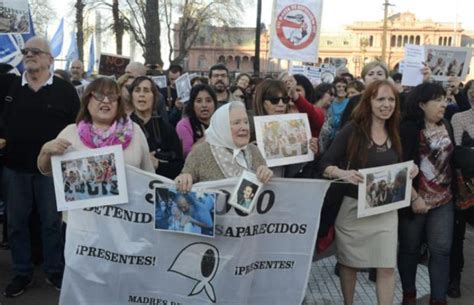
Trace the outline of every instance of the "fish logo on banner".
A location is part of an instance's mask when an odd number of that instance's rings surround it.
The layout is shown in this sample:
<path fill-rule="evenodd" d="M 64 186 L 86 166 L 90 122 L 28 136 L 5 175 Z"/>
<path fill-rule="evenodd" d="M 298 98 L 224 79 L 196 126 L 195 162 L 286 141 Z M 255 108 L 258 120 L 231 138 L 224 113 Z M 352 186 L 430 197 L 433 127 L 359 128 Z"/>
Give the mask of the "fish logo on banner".
<path fill-rule="evenodd" d="M 192 296 L 197 295 L 204 290 L 210 300 L 214 303 L 217 301 L 214 287 L 211 283 L 218 269 L 219 263 L 219 250 L 214 246 L 207 243 L 193 243 L 182 249 L 169 268 L 167 272 L 174 272 L 190 279 L 197 281 L 197 282 L 188 296 Z"/>
<path fill-rule="evenodd" d="M 295 4 L 297 5 L 290 5 L 284 8 L 277 17 L 276 31 L 278 39 L 280 40 L 282 44 L 291 49 L 296 50 L 304 49 L 314 42 L 317 32 L 317 19 L 310 9 L 304 5 Z"/>

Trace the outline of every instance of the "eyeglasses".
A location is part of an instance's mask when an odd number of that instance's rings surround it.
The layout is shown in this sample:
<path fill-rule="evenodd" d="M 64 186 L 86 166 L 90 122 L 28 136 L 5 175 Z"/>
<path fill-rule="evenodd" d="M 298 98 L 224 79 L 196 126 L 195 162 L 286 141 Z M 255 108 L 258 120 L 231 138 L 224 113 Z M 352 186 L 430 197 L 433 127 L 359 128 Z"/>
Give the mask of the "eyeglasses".
<path fill-rule="evenodd" d="M 280 101 L 281 100 L 284 104 L 288 104 L 290 101 L 290 97 L 288 96 L 285 96 L 281 97 L 268 97 L 264 99 L 267 100 L 273 105 L 277 105 Z"/>
<path fill-rule="evenodd" d="M 119 98 L 119 95 L 117 94 L 110 94 L 106 95 L 98 92 L 91 92 L 91 94 L 98 102 L 102 102 L 105 103 L 105 98 L 107 97 L 109 103 L 117 102 Z"/>
<path fill-rule="evenodd" d="M 49 54 L 49 53 L 42 50 L 38 48 L 25 48 L 20 50 L 22 55 L 27 55 L 30 51 L 31 53 L 31 54 L 35 56 L 41 54 Z"/>

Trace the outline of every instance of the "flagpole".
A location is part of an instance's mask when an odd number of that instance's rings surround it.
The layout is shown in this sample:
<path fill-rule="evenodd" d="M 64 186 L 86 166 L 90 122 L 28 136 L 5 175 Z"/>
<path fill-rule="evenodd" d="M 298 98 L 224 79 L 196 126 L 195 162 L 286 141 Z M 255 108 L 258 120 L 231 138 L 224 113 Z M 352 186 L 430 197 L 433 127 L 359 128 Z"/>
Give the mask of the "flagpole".
<path fill-rule="evenodd" d="M 261 26 L 261 18 L 262 2 L 261 0 L 257 0 L 257 9 L 256 30 L 255 48 L 254 63 L 254 75 L 259 77 L 260 73 L 260 46 Z"/>

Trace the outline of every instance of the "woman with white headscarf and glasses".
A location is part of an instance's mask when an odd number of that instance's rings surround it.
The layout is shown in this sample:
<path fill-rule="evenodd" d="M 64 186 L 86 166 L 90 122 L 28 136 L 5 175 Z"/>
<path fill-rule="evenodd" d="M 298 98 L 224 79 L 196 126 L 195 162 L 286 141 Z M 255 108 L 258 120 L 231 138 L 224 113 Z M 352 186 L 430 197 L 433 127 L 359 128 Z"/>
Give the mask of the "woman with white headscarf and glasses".
<path fill-rule="evenodd" d="M 196 145 L 187 157 L 184 167 L 180 175 L 175 179 L 178 191 L 185 192 L 190 190 L 193 183 L 207 181 L 216 180 L 240 176 L 244 170 L 255 172 L 259 180 L 266 184 L 274 174 L 267 166 L 264 159 L 256 146 L 252 144 L 249 144 L 250 134 L 249 122 L 245 107 L 242 102 L 230 102 L 219 108 L 211 118 L 210 125 L 205 133 L 205 142 Z"/>

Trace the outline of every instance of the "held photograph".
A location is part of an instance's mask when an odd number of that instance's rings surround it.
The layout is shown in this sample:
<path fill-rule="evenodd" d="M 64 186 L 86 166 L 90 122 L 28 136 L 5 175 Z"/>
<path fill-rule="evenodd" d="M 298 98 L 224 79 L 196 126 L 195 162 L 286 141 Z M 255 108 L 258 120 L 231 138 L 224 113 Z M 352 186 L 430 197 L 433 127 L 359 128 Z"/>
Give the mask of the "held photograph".
<path fill-rule="evenodd" d="M 28 0 L 2 0 L 0 3 L 0 34 L 5 33 L 18 33 L 25 34 L 30 33 L 30 23 L 28 5 Z"/>
<path fill-rule="evenodd" d="M 128 196 L 126 187 L 124 163 L 123 162 L 123 153 L 119 145 L 104 148 L 84 151 L 71 152 L 61 156 L 54 156 L 52 160 L 53 176 L 54 180 L 58 211 L 77 209 L 81 208 L 124 203 L 128 202 Z"/>
<path fill-rule="evenodd" d="M 156 230 L 197 235 L 207 237 L 215 237 L 215 211 L 217 194 L 213 192 L 204 190 L 198 191 L 193 191 L 185 193 L 178 192 L 174 187 L 167 187 L 163 186 L 155 189 L 155 218 L 154 227 Z"/>
<path fill-rule="evenodd" d="M 409 162 L 401 163 L 388 166 L 379 167 L 359 170 L 364 176 L 364 182 L 359 184 L 358 197 L 358 218 L 379 214 L 399 209 L 410 205 L 410 198 L 412 183 L 409 174 L 414 162 L 410 161 Z"/>
<path fill-rule="evenodd" d="M 449 76 L 455 76 L 464 81 L 469 69 L 472 53 L 472 49 L 460 47 L 447 47 L 430 45 L 425 47 L 425 54 L 426 58 L 425 63 L 431 70 L 433 79 L 437 81 L 447 81 Z"/>
<path fill-rule="evenodd" d="M 262 186 L 262 183 L 257 179 L 256 175 L 248 171 L 244 171 L 241 177 L 228 202 L 231 205 L 238 209 L 248 213 L 252 211 Z"/>
<path fill-rule="evenodd" d="M 265 116 L 254 116 L 257 143 L 258 147 L 265 159 L 269 167 L 312 161 L 314 159 L 314 155 L 309 146 L 311 135 L 307 114 L 303 113 L 296 114 L 275 115 Z"/>

